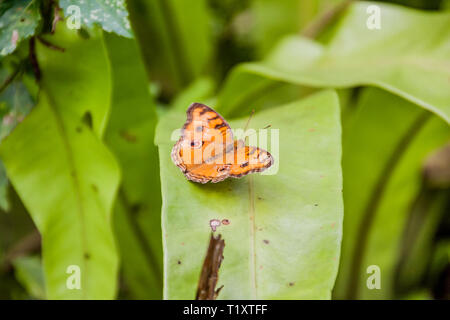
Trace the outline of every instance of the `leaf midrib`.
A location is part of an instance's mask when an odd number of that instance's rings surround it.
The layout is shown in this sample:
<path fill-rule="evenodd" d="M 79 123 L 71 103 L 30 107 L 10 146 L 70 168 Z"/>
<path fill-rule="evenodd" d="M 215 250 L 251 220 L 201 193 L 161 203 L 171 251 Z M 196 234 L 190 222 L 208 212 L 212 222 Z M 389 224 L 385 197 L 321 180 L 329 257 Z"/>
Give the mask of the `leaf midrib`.
<path fill-rule="evenodd" d="M 254 193 L 254 185 L 253 176 L 250 175 L 248 178 L 249 203 L 249 219 L 250 225 L 249 229 L 250 241 L 249 259 L 250 263 L 250 279 L 251 285 L 250 285 L 252 293 L 252 299 L 257 299 L 257 291 L 256 256 L 256 237 L 255 216 Z"/>
<path fill-rule="evenodd" d="M 82 258 L 81 256 L 83 267 L 83 274 L 87 275 L 88 273 L 87 262 L 85 256 L 88 252 L 87 247 L 87 240 L 85 222 L 85 210 L 82 202 L 81 189 L 77 170 L 71 147 L 64 123 L 61 115 L 52 98 L 50 94 L 47 94 L 48 104 L 49 108 L 53 114 L 55 119 L 56 125 L 60 133 L 63 143 L 64 147 L 66 150 L 69 166 L 69 175 L 73 185 L 75 196 L 77 200 L 77 212 L 79 216 L 80 220 L 81 228 L 81 242 L 83 253 Z M 82 288 L 86 288 L 84 279 L 89 277 L 85 276 L 81 278 Z M 84 300 L 86 297 L 86 290 L 81 290 L 81 295 Z"/>

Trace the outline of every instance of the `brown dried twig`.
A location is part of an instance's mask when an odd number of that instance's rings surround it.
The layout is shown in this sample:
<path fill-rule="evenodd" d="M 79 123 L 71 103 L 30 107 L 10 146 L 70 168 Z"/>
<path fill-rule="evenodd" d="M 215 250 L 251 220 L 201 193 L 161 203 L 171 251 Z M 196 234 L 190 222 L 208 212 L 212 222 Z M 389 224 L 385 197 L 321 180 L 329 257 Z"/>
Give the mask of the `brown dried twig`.
<path fill-rule="evenodd" d="M 61 8 L 59 7 L 57 3 L 54 3 L 54 10 L 53 19 L 52 23 L 51 34 L 55 34 L 54 33 L 56 29 L 56 26 L 59 21 L 63 21 L 64 20 L 60 13 Z"/>
<path fill-rule="evenodd" d="M 35 77 L 35 78 L 38 82 L 41 78 L 41 73 L 40 69 L 36 55 L 36 48 L 35 37 L 31 37 L 29 41 L 29 59 L 32 66 Z"/>
<path fill-rule="evenodd" d="M 221 239 L 221 235 L 215 236 L 211 234 L 210 240 L 206 256 L 203 265 L 198 285 L 196 296 L 196 300 L 215 300 L 223 286 L 216 290 L 215 288 L 217 284 L 218 278 L 218 273 L 221 263 L 223 259 L 223 251 L 225 244 L 224 240 Z"/>
<path fill-rule="evenodd" d="M 11 269 L 12 263 L 16 258 L 30 254 L 39 251 L 41 247 L 41 238 L 40 234 L 38 230 L 35 230 L 30 233 L 21 239 L 7 251 L 4 257 L 2 265 L 2 269 L 5 271 L 9 271 Z"/>
<path fill-rule="evenodd" d="M 354 0 L 347 0 L 338 4 L 329 10 L 324 12 L 324 13 L 305 27 L 301 34 L 306 37 L 313 39 L 317 37 L 330 23 L 334 21 L 336 17 L 340 15 Z"/>
<path fill-rule="evenodd" d="M 38 35 L 38 40 L 44 45 L 49 48 L 55 50 L 62 52 L 63 52 L 66 50 L 63 48 L 55 45 L 43 38 L 39 36 Z"/>

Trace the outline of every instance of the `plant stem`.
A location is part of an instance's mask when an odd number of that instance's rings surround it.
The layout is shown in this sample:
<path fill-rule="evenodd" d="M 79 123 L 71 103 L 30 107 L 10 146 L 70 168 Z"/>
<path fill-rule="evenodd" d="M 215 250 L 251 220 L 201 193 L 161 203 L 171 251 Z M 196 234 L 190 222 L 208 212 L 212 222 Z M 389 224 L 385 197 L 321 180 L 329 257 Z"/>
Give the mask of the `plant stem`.
<path fill-rule="evenodd" d="M 398 143 L 390 157 L 386 163 L 381 173 L 369 200 L 363 213 L 363 217 L 359 227 L 356 239 L 356 244 L 351 261 L 350 272 L 350 278 L 347 290 L 347 299 L 356 299 L 358 296 L 359 282 L 362 264 L 368 241 L 372 224 L 375 219 L 378 208 L 382 200 L 386 187 L 405 151 L 424 125 L 430 116 L 429 112 L 424 111 L 416 119 L 405 133 Z"/>

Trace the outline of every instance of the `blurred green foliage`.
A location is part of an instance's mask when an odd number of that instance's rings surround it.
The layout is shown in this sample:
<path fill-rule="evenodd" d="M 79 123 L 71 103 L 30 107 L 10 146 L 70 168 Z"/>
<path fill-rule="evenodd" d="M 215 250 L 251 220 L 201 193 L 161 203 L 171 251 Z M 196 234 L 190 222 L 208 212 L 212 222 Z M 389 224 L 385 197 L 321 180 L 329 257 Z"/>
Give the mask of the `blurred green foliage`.
<path fill-rule="evenodd" d="M 219 217 L 231 220 L 231 224 L 218 230 L 225 238 L 224 262 L 219 272 L 220 298 L 450 299 L 449 141 L 450 17 L 448 0 L 333 1 L 329 0 L 167 0 L 88 1 L 76 0 L 3 0 L 0 7 L 0 299 L 130 299 L 193 298 L 210 230 L 208 220 Z M 251 110 L 257 111 L 249 127 L 257 129 L 269 124 L 280 131 L 280 166 L 277 175 L 247 177 L 207 186 L 188 182 L 170 160 L 171 131 L 182 126 L 187 106 L 194 101 L 211 105 L 236 127 L 243 127 Z M 81 290 L 67 290 L 67 266 L 82 266 Z M 381 29 L 370 30 L 366 25 L 368 5 L 381 7 Z M 381 267 L 381 290 L 367 288 L 367 266 Z M 76 22 L 74 5 L 80 7 L 80 29 L 69 30 L 66 21 Z"/>

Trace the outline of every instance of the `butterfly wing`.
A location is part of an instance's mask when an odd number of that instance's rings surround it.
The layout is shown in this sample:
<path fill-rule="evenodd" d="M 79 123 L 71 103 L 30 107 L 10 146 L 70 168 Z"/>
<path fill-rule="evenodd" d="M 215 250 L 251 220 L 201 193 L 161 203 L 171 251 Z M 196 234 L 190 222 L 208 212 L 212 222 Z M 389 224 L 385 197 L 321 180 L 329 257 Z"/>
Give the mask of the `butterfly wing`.
<path fill-rule="evenodd" d="M 229 177 L 230 166 L 226 164 L 216 164 L 211 164 L 189 165 L 186 165 L 186 170 L 182 172 L 189 180 L 200 183 L 205 183 L 210 182 L 214 183 L 222 181 Z"/>
<path fill-rule="evenodd" d="M 209 181 L 216 182 L 222 181 L 228 176 L 229 166 L 222 161 L 223 164 L 217 164 L 217 157 L 223 157 L 227 149 L 233 142 L 233 135 L 230 127 L 223 117 L 208 106 L 198 103 L 194 103 L 187 109 L 187 120 L 182 129 L 182 135 L 173 148 L 171 156 L 173 161 L 182 171 L 188 179 L 197 182 L 205 183 Z"/>
<path fill-rule="evenodd" d="M 230 162 L 229 175 L 233 177 L 238 178 L 253 172 L 261 172 L 265 170 L 270 167 L 274 163 L 273 158 L 271 154 L 265 150 L 257 147 L 249 146 L 245 146 L 243 141 L 241 140 L 234 143 L 234 160 L 232 164 Z"/>

